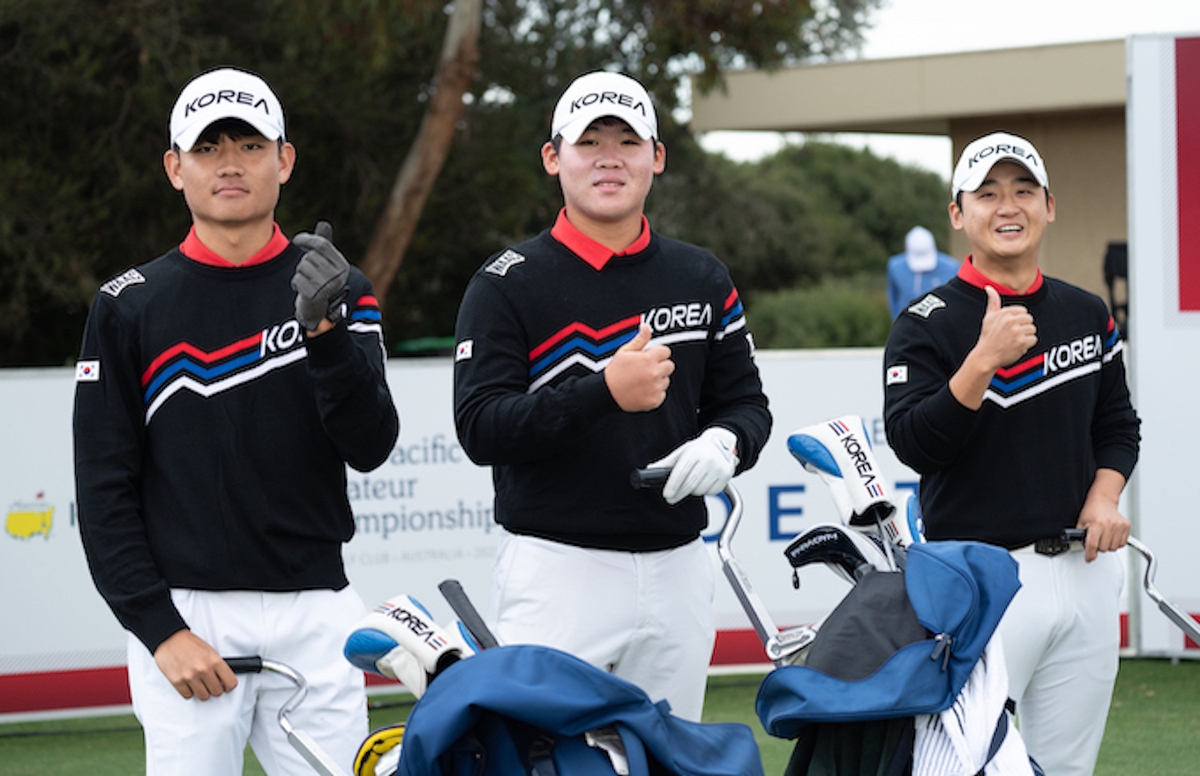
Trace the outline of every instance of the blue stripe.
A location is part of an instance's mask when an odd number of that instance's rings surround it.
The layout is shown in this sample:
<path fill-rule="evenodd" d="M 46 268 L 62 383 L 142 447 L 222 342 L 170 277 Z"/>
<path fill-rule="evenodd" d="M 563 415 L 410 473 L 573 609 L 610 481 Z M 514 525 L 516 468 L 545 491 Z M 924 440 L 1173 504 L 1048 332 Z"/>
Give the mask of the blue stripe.
<path fill-rule="evenodd" d="M 739 298 L 738 303 L 733 307 L 731 311 L 722 318 L 721 323 L 722 328 L 726 327 L 729 323 L 731 321 L 743 313 L 743 306 Z"/>
<path fill-rule="evenodd" d="M 156 394 L 163 384 L 180 372 L 185 371 L 207 382 L 260 360 L 259 351 L 255 350 L 244 355 L 211 368 L 201 367 L 189 358 L 181 359 L 165 369 L 149 384 L 144 394 L 144 401 L 149 404 L 151 397 Z"/>
<path fill-rule="evenodd" d="M 1007 395 L 1028 385 L 1040 379 L 1044 375 L 1039 371 L 1035 371 L 1026 374 L 1025 376 L 1009 382 L 1007 382 L 998 377 L 993 377 L 989 385 Z"/>
<path fill-rule="evenodd" d="M 604 343 L 595 343 L 581 336 L 574 336 L 530 365 L 529 377 L 534 377 L 539 373 L 576 350 L 583 350 L 598 359 L 610 354 L 634 338 L 638 332 L 633 331 L 616 336 Z"/>
<path fill-rule="evenodd" d="M 356 321 L 362 320 L 375 321 L 380 321 L 382 317 L 380 312 L 378 310 L 364 309 L 359 309 L 352 313 L 349 320 Z"/>

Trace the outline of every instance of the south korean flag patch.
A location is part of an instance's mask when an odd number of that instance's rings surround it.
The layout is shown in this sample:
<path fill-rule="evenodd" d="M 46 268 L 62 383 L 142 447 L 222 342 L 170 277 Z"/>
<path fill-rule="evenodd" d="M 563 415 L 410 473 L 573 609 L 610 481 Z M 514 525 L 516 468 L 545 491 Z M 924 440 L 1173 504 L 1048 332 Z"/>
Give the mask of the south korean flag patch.
<path fill-rule="evenodd" d="M 885 381 L 886 386 L 904 384 L 908 382 L 908 366 L 905 364 L 898 364 L 887 367 Z"/>

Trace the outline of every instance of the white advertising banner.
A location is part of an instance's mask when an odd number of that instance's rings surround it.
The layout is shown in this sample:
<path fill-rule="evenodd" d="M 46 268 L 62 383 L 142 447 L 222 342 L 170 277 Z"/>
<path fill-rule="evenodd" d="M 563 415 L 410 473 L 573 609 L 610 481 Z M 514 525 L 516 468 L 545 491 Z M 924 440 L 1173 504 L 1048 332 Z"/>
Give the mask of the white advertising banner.
<path fill-rule="evenodd" d="M 5 442 L 0 478 L 0 497 L 6 507 L 4 531 L 0 536 L 0 616 L 7 627 L 0 629 L 0 716 L 125 703 L 124 633 L 92 586 L 75 519 L 71 443 L 74 369 L 0 371 L 0 424 Z M 385 465 L 367 474 L 348 471 L 348 493 L 357 522 L 357 534 L 344 550 L 348 575 L 368 604 L 405 592 L 425 602 L 441 622 L 454 616 L 436 588 L 443 579 L 458 579 L 481 610 L 487 607 L 496 538 L 490 470 L 470 463 L 457 442 L 452 415 L 452 365 L 449 359 L 391 360 L 387 376 L 401 415 L 401 438 Z M 882 471 L 900 488 L 913 488 L 917 478 L 896 460 L 884 442 L 882 423 L 881 350 L 784 352 L 759 351 L 759 363 L 775 420 L 773 433 L 756 467 L 734 481 L 745 501 L 745 516 L 733 549 L 779 626 L 816 621 L 844 595 L 847 585 L 822 566 L 802 569 L 798 591 L 783 552 L 792 537 L 812 523 L 837 520 L 831 497 L 818 477 L 806 473 L 787 451 L 786 438 L 792 430 L 843 415 L 858 414 L 865 420 Z M 765 657 L 738 602 L 721 576 L 718 583 L 718 645 L 715 663 L 764 662 Z M 710 497 L 710 539 L 720 530 L 725 512 L 723 502 Z"/>
<path fill-rule="evenodd" d="M 1160 564 L 1154 585 L 1169 602 L 1186 612 L 1200 613 L 1200 569 L 1194 550 L 1200 546 L 1200 522 L 1196 518 L 1189 484 L 1194 476 L 1198 459 L 1193 444 L 1200 427 L 1200 404 L 1196 399 L 1196 386 L 1200 384 L 1200 37 L 1136 36 L 1128 41 L 1127 163 L 1129 195 L 1129 352 L 1134 400 L 1142 420 L 1142 450 L 1132 489 L 1134 532 L 1155 554 Z M 1130 638 L 1141 654 L 1178 654 L 1186 648 L 1195 655 L 1195 648 L 1143 592 L 1130 601 L 1136 625 Z M 1145 567 L 1139 559 L 1132 571 L 1139 576 Z"/>

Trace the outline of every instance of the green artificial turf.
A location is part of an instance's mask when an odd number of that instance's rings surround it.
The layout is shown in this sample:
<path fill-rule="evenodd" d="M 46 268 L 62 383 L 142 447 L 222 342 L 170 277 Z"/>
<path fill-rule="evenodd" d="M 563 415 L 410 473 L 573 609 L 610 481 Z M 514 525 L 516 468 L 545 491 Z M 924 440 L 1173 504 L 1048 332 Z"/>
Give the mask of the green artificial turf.
<path fill-rule="evenodd" d="M 1095 776 L 1192 776 L 1200 770 L 1200 661 L 1137 660 L 1123 660 Z M 4 776 L 135 776 L 143 772 L 142 735 L 132 715 L 0 725 L 0 773 Z M 741 722 L 751 727 L 761 750 L 766 775 L 783 774 L 793 743 L 767 736 L 754 713 L 754 702 L 762 674 L 714 676 L 710 679 L 704 717 L 706 722 Z M 370 716 L 372 729 L 404 720 L 411 708 L 411 696 L 373 696 Z M 244 774 L 256 776 L 264 772 L 248 752 Z"/>

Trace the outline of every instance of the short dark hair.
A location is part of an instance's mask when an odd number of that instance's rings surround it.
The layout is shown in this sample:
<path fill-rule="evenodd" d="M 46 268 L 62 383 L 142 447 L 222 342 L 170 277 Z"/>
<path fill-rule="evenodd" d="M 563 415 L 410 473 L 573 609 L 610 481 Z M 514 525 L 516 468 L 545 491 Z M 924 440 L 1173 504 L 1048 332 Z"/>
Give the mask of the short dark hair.
<path fill-rule="evenodd" d="M 260 131 L 244 120 L 235 118 L 226 118 L 214 122 L 207 126 L 197 138 L 196 143 L 202 142 L 216 144 L 222 136 L 226 136 L 235 141 L 242 138 L 261 134 Z M 281 149 L 285 139 L 281 137 L 277 139 L 277 146 Z M 171 146 L 177 153 L 181 150 L 177 143 Z"/>

